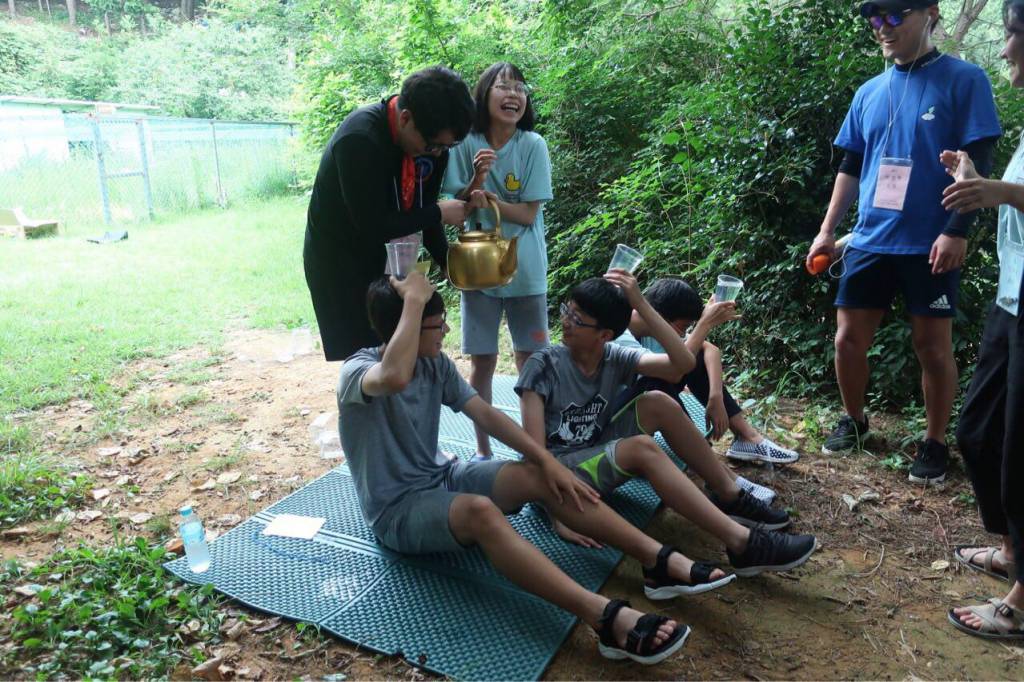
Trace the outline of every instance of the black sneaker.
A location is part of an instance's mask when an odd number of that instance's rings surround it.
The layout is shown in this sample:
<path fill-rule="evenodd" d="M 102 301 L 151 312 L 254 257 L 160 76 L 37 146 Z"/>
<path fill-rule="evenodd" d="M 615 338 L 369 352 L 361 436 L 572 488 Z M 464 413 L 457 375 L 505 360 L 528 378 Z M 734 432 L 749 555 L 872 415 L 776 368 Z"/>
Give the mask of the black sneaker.
<path fill-rule="evenodd" d="M 813 553 L 816 547 L 816 540 L 814 536 L 804 534 L 794 535 L 765 530 L 759 527 L 751 529 L 747 547 L 742 554 L 736 555 L 727 549 L 727 556 L 737 575 L 743 577 L 754 576 L 766 571 L 781 572 L 791 570 L 805 563 Z"/>
<path fill-rule="evenodd" d="M 712 492 L 710 499 L 719 509 L 733 520 L 742 525 L 751 528 L 761 525 L 767 530 L 775 530 L 786 527 L 791 521 L 787 512 L 773 508 L 744 489 L 740 488 L 739 496 L 731 503 L 725 503 Z"/>
<path fill-rule="evenodd" d="M 944 482 L 946 475 L 949 457 L 949 451 L 946 445 L 932 439 L 927 439 L 919 443 L 916 457 L 911 466 L 908 478 L 912 482 L 925 485 Z"/>
<path fill-rule="evenodd" d="M 858 422 L 848 415 L 844 415 L 840 418 L 836 427 L 826 439 L 822 447 L 822 454 L 835 454 L 861 448 L 866 435 L 869 431 L 867 416 L 863 422 Z"/>

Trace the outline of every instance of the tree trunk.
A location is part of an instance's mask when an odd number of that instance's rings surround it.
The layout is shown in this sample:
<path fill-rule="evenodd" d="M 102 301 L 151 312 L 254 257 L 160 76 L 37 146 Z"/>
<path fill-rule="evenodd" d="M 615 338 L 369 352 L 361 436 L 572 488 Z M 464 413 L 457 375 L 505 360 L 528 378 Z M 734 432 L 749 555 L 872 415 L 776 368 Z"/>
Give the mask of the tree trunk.
<path fill-rule="evenodd" d="M 112 35 L 112 31 L 109 13 L 104 11 L 103 19 L 104 17 L 104 22 L 106 30 L 108 36 Z"/>
<path fill-rule="evenodd" d="M 72 26 L 76 26 L 76 16 L 77 8 L 76 4 L 77 0 L 66 0 L 67 11 L 68 11 L 69 22 Z"/>
<path fill-rule="evenodd" d="M 9 12 L 12 19 L 17 17 L 16 11 L 15 0 L 8 0 Z"/>
<path fill-rule="evenodd" d="M 184 20 L 193 21 L 195 18 L 195 0 L 180 0 L 180 11 L 181 15 Z"/>
<path fill-rule="evenodd" d="M 989 0 L 962 0 L 960 12 L 953 26 L 952 34 L 946 31 L 944 26 L 939 26 L 935 31 L 936 42 L 945 45 L 945 51 L 954 56 L 959 57 L 962 50 L 964 41 L 972 27 L 987 4 Z"/>

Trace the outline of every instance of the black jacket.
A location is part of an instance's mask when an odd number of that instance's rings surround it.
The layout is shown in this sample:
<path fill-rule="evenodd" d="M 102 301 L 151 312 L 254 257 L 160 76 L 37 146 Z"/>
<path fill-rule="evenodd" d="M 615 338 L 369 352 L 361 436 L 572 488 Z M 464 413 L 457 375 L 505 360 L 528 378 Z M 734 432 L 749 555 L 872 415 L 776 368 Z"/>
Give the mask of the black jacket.
<path fill-rule="evenodd" d="M 384 274 L 386 261 L 385 244 L 390 240 L 423 230 L 423 243 L 437 263 L 446 265 L 447 246 L 437 200 L 448 159 L 447 151 L 439 157 L 427 156 L 418 161 L 429 166 L 417 186 L 412 209 L 407 212 L 400 211 L 397 195 L 403 151 L 392 140 L 389 128 L 386 101 L 353 111 L 337 129 L 324 151 L 313 188 L 308 211 L 303 255 L 306 280 L 310 289 L 327 361 L 342 360 L 360 348 L 377 345 L 381 342 L 369 326 L 365 301 L 368 284 Z"/>

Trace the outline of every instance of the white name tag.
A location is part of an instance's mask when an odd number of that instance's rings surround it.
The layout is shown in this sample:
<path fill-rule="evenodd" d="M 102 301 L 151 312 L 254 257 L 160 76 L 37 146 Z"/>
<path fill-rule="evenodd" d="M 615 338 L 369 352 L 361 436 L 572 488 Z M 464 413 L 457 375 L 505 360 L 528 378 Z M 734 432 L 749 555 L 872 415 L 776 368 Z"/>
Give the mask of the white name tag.
<path fill-rule="evenodd" d="M 875 190 L 873 207 L 901 211 L 902 212 L 906 196 L 913 163 L 911 159 L 886 157 L 881 159 Z"/>

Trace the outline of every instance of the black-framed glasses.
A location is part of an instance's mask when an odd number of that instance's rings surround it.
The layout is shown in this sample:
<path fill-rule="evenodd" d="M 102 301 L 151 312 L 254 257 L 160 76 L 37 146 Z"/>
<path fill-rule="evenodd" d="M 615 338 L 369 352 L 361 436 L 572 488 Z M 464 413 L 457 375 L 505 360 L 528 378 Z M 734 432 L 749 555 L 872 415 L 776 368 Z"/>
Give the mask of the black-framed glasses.
<path fill-rule="evenodd" d="M 446 312 L 442 317 L 441 323 L 438 325 L 421 325 L 421 332 L 429 330 L 436 330 L 443 329 L 446 323 Z"/>
<path fill-rule="evenodd" d="M 461 139 L 450 144 L 427 142 L 424 148 L 424 153 L 431 154 L 439 152 L 448 151 L 458 146 L 461 142 Z"/>
<path fill-rule="evenodd" d="M 564 302 L 560 304 L 559 310 L 561 318 L 575 327 L 590 328 L 597 330 L 602 329 L 601 325 L 587 323 L 583 322 L 578 313 L 570 307 L 567 303 Z"/>
<path fill-rule="evenodd" d="M 913 10 L 907 9 L 894 13 L 879 12 L 871 15 L 866 18 L 871 27 L 875 30 L 881 30 L 883 25 L 887 24 L 891 27 L 895 28 L 901 25 Z"/>
<path fill-rule="evenodd" d="M 505 94 L 515 94 L 528 97 L 532 90 L 531 86 L 521 81 L 515 81 L 513 82 L 500 82 L 494 83 L 493 88 L 498 90 Z"/>

